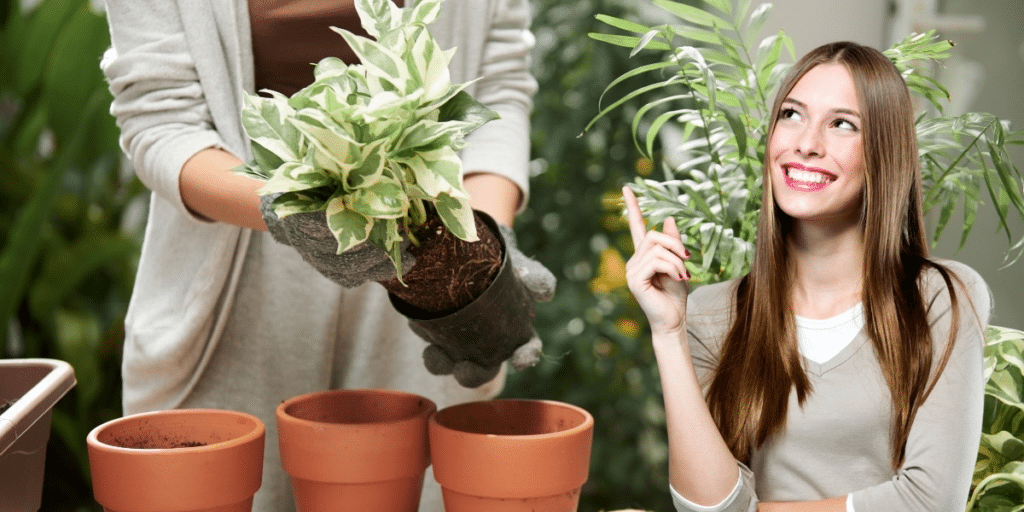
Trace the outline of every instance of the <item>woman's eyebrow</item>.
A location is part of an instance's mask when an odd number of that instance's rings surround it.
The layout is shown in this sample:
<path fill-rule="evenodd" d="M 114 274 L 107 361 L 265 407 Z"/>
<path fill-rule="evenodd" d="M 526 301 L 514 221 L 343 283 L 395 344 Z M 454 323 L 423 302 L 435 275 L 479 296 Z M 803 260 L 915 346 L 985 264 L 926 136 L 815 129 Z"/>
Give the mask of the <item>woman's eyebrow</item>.
<path fill-rule="evenodd" d="M 832 112 L 836 113 L 849 115 L 854 116 L 859 118 L 860 116 L 858 112 L 854 110 L 843 108 L 832 109 Z M 797 106 L 803 109 L 807 110 L 807 105 L 804 103 L 791 97 L 787 97 L 782 103 L 789 103 Z"/>

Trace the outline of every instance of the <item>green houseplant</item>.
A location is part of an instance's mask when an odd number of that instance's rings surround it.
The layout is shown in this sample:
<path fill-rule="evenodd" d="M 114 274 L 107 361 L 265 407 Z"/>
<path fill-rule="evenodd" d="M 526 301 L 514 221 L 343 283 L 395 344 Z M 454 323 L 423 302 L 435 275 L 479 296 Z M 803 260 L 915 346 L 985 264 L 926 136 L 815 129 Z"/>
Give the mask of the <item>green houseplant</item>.
<path fill-rule="evenodd" d="M 326 222 L 338 243 L 338 255 L 367 241 L 387 253 L 402 278 L 401 243 L 407 236 L 417 245 L 413 228 L 423 225 L 432 211 L 455 236 L 470 243 L 478 239 L 469 197 L 461 184 L 461 161 L 455 152 L 463 147 L 465 135 L 498 115 L 462 91 L 467 84 L 451 84 L 447 66 L 455 50 L 443 51 L 425 28 L 440 12 L 440 0 L 423 1 L 405 10 L 388 1 L 358 0 L 354 3 L 364 28 L 373 39 L 336 28 L 362 62 L 351 66 L 334 57 L 323 58 L 314 69 L 315 82 L 290 97 L 269 90 L 270 98 L 247 94 L 242 121 L 252 141 L 254 160 L 242 166 L 239 172 L 266 182 L 258 193 L 273 196 L 272 208 L 280 219 L 296 213 L 324 211 Z"/>
<path fill-rule="evenodd" d="M 610 83 L 606 95 L 626 81 L 646 76 L 648 83 L 618 94 L 618 98 L 600 110 L 588 129 L 601 117 L 648 94 L 657 94 L 637 108 L 630 124 L 635 146 L 647 157 L 662 162 L 663 180 L 639 179 L 630 185 L 640 200 L 641 211 L 654 223 L 674 217 L 694 258 L 686 262 L 696 282 L 717 282 L 747 273 L 751 263 L 761 191 L 761 169 L 766 147 L 770 98 L 789 66 L 781 62 L 782 51 L 793 53 L 791 40 L 782 32 L 756 40 L 772 6 L 765 3 L 751 10 L 751 1 L 707 0 L 703 9 L 668 0 L 653 0 L 654 4 L 688 23 L 650 27 L 620 18 L 598 15 L 599 19 L 619 33 L 590 35 L 597 40 L 631 49 L 631 55 L 663 51 L 664 59 L 632 68 Z M 1011 131 L 1007 123 L 989 114 L 973 112 L 954 117 L 943 115 L 943 100 L 949 96 L 944 86 L 926 73 L 924 63 L 945 59 L 952 44 L 931 33 L 911 35 L 885 52 L 903 75 L 910 89 L 927 108 L 916 118 L 926 211 L 939 210 L 934 239 L 939 240 L 959 204 L 964 210 L 961 246 L 966 242 L 983 197 L 993 204 L 998 215 L 998 229 L 1006 234 L 1009 245 L 1005 265 L 1016 263 L 1024 251 L 1024 236 L 1014 234 L 1007 219 L 1024 216 L 1024 179 L 1007 154 L 1007 145 L 1024 143 L 1024 131 Z M 1024 447 L 1021 360 L 1022 333 L 993 327 L 988 333 L 986 407 L 983 437 L 968 510 L 1024 510 Z"/>
<path fill-rule="evenodd" d="M 972 493 L 968 506 L 968 511 L 1024 511 L 1024 332 L 1018 330 L 998 327 L 990 327 L 987 336 L 985 374 L 987 378 L 984 422 L 980 449 L 972 484 Z"/>

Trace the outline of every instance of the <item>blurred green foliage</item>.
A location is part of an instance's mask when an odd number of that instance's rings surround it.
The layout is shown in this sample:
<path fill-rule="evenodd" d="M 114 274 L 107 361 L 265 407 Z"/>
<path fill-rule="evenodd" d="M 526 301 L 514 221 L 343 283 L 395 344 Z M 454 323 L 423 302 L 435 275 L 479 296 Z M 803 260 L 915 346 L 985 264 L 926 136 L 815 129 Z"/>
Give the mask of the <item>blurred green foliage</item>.
<path fill-rule="evenodd" d="M 561 400 L 585 407 L 596 419 L 590 478 L 581 495 L 581 512 L 634 508 L 667 511 L 672 509 L 667 480 L 667 448 L 659 378 L 643 317 L 625 286 L 623 254 L 632 254 L 632 242 L 620 213 L 620 189 L 628 180 L 651 173 L 651 161 L 638 155 L 628 128 L 634 112 L 628 105 L 605 116 L 585 134 L 580 134 L 597 112 L 604 87 L 641 60 L 591 40 L 586 34 L 608 29 L 596 19 L 597 13 L 636 19 L 638 2 L 611 0 L 534 0 L 534 31 L 537 41 L 532 69 L 539 83 L 533 118 L 534 173 L 528 209 L 515 221 L 520 248 L 546 265 L 559 279 L 553 301 L 538 305 L 536 328 L 545 344 L 546 359 L 533 369 L 511 373 L 503 395 Z M 622 84 L 631 90 L 643 85 L 636 81 Z"/>
<path fill-rule="evenodd" d="M 45 357 L 66 360 L 74 367 L 78 384 L 53 410 L 43 510 L 68 510 L 94 506 L 89 485 L 85 436 L 97 424 L 120 415 L 120 350 L 124 312 L 131 289 L 139 243 L 124 227 L 128 207 L 143 189 L 121 173 L 116 127 L 107 112 L 111 100 L 97 63 L 109 42 L 105 19 L 84 0 L 44 0 L 32 11 L 23 12 L 19 0 L 3 0 L 0 16 L 0 147 L 0 248 L 0 347 L 5 357 Z"/>

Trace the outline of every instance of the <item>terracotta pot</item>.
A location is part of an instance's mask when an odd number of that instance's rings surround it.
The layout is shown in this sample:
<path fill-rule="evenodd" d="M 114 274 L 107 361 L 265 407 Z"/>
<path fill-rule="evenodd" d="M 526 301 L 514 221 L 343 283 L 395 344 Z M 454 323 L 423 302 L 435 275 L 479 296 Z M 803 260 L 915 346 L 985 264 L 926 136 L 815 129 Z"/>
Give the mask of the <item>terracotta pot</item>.
<path fill-rule="evenodd" d="M 295 397 L 284 402 L 277 408 L 277 421 L 282 467 L 290 475 L 296 507 L 299 512 L 334 512 L 339 510 L 401 512 L 417 512 L 426 469 L 430 464 L 427 430 L 428 419 L 436 410 L 436 404 L 421 396 L 397 391 L 368 389 L 323 391 Z"/>
<path fill-rule="evenodd" d="M 87 438 L 93 489 L 96 500 L 109 512 L 179 512 L 190 511 L 251 512 L 253 495 L 261 486 L 265 431 L 263 423 L 254 416 L 234 411 L 199 409 L 182 409 L 137 414 L 110 421 L 93 429 Z"/>
<path fill-rule="evenodd" d="M 577 510 L 580 491 L 588 476 L 594 419 L 586 410 L 572 405 L 553 401 L 508 399 L 467 403 L 442 409 L 431 418 L 429 429 L 435 478 L 441 484 L 446 512 L 573 512 Z"/>

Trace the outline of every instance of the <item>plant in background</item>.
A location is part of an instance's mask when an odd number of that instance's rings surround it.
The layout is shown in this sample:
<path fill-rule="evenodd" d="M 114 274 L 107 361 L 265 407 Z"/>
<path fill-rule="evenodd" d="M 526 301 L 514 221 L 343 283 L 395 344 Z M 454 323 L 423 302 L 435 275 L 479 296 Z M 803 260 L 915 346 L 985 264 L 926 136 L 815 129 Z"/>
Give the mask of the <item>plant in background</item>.
<path fill-rule="evenodd" d="M 665 180 L 639 180 L 631 186 L 638 195 L 642 211 L 655 223 L 674 216 L 695 257 L 687 263 L 697 282 L 713 282 L 744 274 L 749 268 L 761 195 L 761 172 L 767 138 L 770 97 L 790 66 L 779 61 L 784 48 L 793 53 L 791 40 L 782 32 L 756 41 L 772 6 L 764 3 L 751 12 L 749 0 L 735 10 L 730 0 L 708 0 L 706 10 L 668 0 L 653 0 L 654 4 L 690 23 L 650 27 L 604 15 L 600 19 L 628 35 L 591 34 L 597 40 L 631 48 L 634 55 L 648 49 L 667 53 L 666 59 L 629 70 L 605 89 L 606 94 L 622 80 L 642 75 L 655 76 L 655 82 L 630 92 L 601 110 L 596 120 L 641 94 L 656 91 L 664 94 L 638 108 L 631 126 L 636 147 L 652 156 L 656 142 L 673 137 L 683 141 L 673 151 L 677 158 L 665 158 Z M 937 113 L 924 112 L 916 119 L 926 212 L 939 206 L 941 215 L 933 238 L 939 239 L 959 202 L 963 202 L 964 214 L 961 246 L 972 229 L 984 189 L 999 214 L 999 227 L 1011 243 L 1006 262 L 1010 265 L 1024 253 L 1024 236 L 1016 241 L 1007 221 L 1011 215 L 1024 217 L 1024 196 L 1021 173 L 1010 160 L 1005 149 L 1008 144 L 1024 144 L 1024 131 L 1010 131 L 1008 124 L 989 114 L 969 113 L 955 117 L 942 117 L 942 99 L 949 97 L 945 87 L 923 72 L 920 63 L 945 59 L 952 44 L 929 32 L 908 37 L 885 52 L 902 73 L 911 91 L 926 100 Z"/>
<path fill-rule="evenodd" d="M 401 241 L 427 220 L 429 206 L 453 234 L 464 241 L 477 241 L 473 214 L 461 182 L 461 161 L 457 154 L 469 132 L 498 116 L 463 90 L 468 84 L 452 84 L 447 66 L 455 50 L 443 51 L 425 27 L 440 13 L 440 0 L 424 0 L 405 10 L 386 0 L 356 0 L 355 5 L 364 28 L 375 40 L 336 28 L 363 63 L 351 66 L 334 57 L 323 58 L 314 69 L 315 82 L 288 98 L 271 90 L 269 98 L 246 94 L 242 123 L 251 139 L 254 159 L 240 168 L 242 173 L 267 182 L 259 191 L 260 195 L 279 194 L 271 205 L 281 219 L 295 213 L 324 211 L 327 224 L 337 239 L 339 254 L 367 241 L 387 252 L 401 277 Z"/>
<path fill-rule="evenodd" d="M 1009 328 L 990 327 L 987 334 L 985 375 L 987 380 L 981 446 L 972 484 L 973 490 L 967 510 L 980 512 L 995 511 L 1018 512 L 1024 510 L 1024 433 L 1024 332 Z"/>
<path fill-rule="evenodd" d="M 61 359 L 73 365 L 78 384 L 53 409 L 42 505 L 42 510 L 92 510 L 97 504 L 92 500 L 85 437 L 94 426 L 121 415 L 120 370 L 124 315 L 132 289 L 141 232 L 137 229 L 144 222 L 146 189 L 121 167 L 117 127 L 109 114 L 110 94 L 97 62 L 110 43 L 107 24 L 102 14 L 91 9 L 89 0 L 43 0 L 31 8 L 19 0 L 0 0 L 0 165 L 4 178 L 0 182 L 0 357 Z"/>
<path fill-rule="evenodd" d="M 604 28 L 594 15 L 600 12 L 643 21 L 636 0 L 534 0 L 533 31 L 537 41 L 530 67 L 540 86 L 534 98 L 531 126 L 532 153 L 530 198 L 525 210 L 516 218 L 515 227 L 520 249 L 544 263 L 558 278 L 558 290 L 551 302 L 537 305 L 535 327 L 544 341 L 546 357 L 533 369 L 509 373 L 502 397 L 562 400 L 588 409 L 601 427 L 595 430 L 590 476 L 581 493 L 579 511 L 630 509 L 672 511 L 667 478 L 667 444 L 658 375 L 651 346 L 638 319 L 642 317 L 615 264 L 620 253 L 633 248 L 628 229 L 612 199 L 618 196 L 624 178 L 648 175 L 651 161 L 635 153 L 630 135 L 619 127 L 630 124 L 630 105 L 608 114 L 582 137 L 577 136 L 590 120 L 602 89 L 594 84 L 608 83 L 642 59 L 654 61 L 654 55 L 642 55 L 629 60 L 627 52 L 613 52 L 589 39 L 586 34 Z M 643 85 L 639 79 L 622 84 L 627 87 Z"/>

